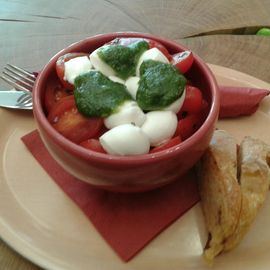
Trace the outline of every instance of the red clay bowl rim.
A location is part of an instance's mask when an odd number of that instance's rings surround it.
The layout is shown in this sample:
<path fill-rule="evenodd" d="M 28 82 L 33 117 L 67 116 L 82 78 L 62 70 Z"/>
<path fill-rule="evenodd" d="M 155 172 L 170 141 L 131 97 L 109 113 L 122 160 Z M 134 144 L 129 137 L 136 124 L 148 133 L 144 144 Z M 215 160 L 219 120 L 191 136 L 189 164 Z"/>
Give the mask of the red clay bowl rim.
<path fill-rule="evenodd" d="M 169 159 L 172 157 L 177 156 L 180 152 L 185 151 L 200 141 L 215 122 L 219 112 L 220 100 L 219 102 L 220 97 L 218 87 L 214 76 L 208 66 L 203 61 L 203 60 L 194 53 L 194 61 L 196 61 L 199 67 L 203 72 L 209 82 L 211 92 L 212 104 L 208 116 L 200 128 L 189 138 L 180 144 L 159 152 L 133 156 L 119 156 L 100 153 L 86 149 L 74 143 L 67 139 L 55 130 L 47 120 L 43 111 L 40 96 L 39 86 L 44 83 L 44 74 L 49 74 L 52 67 L 55 63 L 59 56 L 72 51 L 82 43 L 87 43 L 92 40 L 98 40 L 101 38 L 112 39 L 118 37 L 141 37 L 155 39 L 172 47 L 179 47 L 180 50 L 188 50 L 185 47 L 173 41 L 151 34 L 136 32 L 116 32 L 114 33 L 100 34 L 84 39 L 72 44 L 59 52 L 51 58 L 40 73 L 36 81 L 33 92 L 33 109 L 36 120 L 42 128 L 53 141 L 63 149 L 71 154 L 84 160 L 89 160 L 113 164 L 134 165 L 152 163 L 160 160 Z"/>

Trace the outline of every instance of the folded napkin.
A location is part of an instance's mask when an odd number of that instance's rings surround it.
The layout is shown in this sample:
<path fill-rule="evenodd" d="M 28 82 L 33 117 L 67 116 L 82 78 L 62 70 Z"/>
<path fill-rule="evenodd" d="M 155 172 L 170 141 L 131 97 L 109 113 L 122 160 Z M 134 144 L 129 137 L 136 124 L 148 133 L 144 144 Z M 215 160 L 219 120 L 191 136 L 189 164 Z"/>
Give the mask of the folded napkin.
<path fill-rule="evenodd" d="M 65 171 L 53 159 L 44 146 L 37 131 L 33 131 L 22 138 L 26 146 L 32 154 L 49 175 L 59 186 L 78 206 L 89 219 L 101 235 L 118 255 L 125 261 L 129 260 L 135 255 L 156 236 L 198 202 L 199 198 L 194 171 L 191 171 L 180 179 L 171 184 L 153 191 L 135 194 L 123 194 L 108 192 L 96 189 L 72 176 Z M 220 117 L 235 117 L 241 115 L 247 115 L 252 113 L 257 109 L 258 105 L 262 98 L 269 94 L 269 90 L 234 87 L 225 87 L 221 86 L 221 106 Z"/>
<path fill-rule="evenodd" d="M 220 107 L 219 118 L 229 118 L 253 114 L 257 109 L 262 99 L 268 95 L 269 95 L 270 91 L 266 89 L 249 88 L 243 87 L 219 86 L 220 92 Z"/>
<path fill-rule="evenodd" d="M 47 151 L 42 142 L 37 131 L 34 131 L 21 138 L 31 153 L 52 178 L 59 186 L 78 206 L 91 221 L 95 227 L 107 242 L 124 261 L 128 261 L 157 235 L 199 201 L 195 175 L 192 171 L 177 181 L 165 187 L 149 192 L 133 194 L 122 194 L 104 191 L 94 188 L 70 175 L 60 167 Z"/>

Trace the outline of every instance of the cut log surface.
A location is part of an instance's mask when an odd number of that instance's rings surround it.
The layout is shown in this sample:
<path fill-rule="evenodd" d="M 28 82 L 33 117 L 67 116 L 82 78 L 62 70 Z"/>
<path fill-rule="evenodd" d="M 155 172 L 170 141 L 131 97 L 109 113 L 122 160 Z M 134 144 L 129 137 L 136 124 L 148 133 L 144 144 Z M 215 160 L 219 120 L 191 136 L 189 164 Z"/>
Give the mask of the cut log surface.
<path fill-rule="evenodd" d="M 265 81 L 270 82 L 270 38 L 265 36 L 247 35 L 210 35 L 208 36 L 203 36 L 177 40 L 180 44 L 181 43 L 193 51 L 206 61 L 206 62 L 223 66 L 243 72 Z"/>

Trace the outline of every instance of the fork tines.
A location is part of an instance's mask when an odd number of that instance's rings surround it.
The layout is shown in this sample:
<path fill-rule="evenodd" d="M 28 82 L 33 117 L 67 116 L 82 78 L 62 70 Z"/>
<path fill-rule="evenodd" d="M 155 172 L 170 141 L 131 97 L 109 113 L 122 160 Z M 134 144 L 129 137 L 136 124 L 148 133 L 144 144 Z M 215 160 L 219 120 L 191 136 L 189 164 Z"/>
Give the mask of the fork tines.
<path fill-rule="evenodd" d="M 27 91 L 32 91 L 32 90 L 36 77 L 34 74 L 16 66 L 10 64 L 6 64 L 8 65 L 4 68 L 3 75 L 2 73 L 1 77 L 4 81 L 13 86 L 16 90 Z"/>
<path fill-rule="evenodd" d="M 27 108 L 31 109 L 32 107 L 32 96 L 31 92 L 27 91 L 29 92 L 22 93 L 24 94 L 17 99 L 17 103 L 16 105 L 21 108 L 27 109 Z"/>

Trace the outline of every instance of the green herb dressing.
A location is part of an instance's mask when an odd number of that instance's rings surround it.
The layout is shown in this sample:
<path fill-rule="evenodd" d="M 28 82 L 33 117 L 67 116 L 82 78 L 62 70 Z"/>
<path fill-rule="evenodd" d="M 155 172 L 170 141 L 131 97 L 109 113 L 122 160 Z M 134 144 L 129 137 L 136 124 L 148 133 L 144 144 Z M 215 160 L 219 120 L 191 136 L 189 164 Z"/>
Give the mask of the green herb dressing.
<path fill-rule="evenodd" d="M 74 93 L 76 105 L 79 112 L 88 117 L 106 117 L 117 111 L 120 105 L 127 100 L 132 100 L 132 98 L 123 84 L 112 81 L 100 72 L 98 71 L 90 71 L 90 72 L 80 75 L 75 79 L 74 86 L 75 86 Z"/>
<path fill-rule="evenodd" d="M 180 74 L 179 70 L 172 65 L 152 60 L 147 60 L 142 63 L 140 70 L 140 78 L 138 90 L 136 95 L 136 99 L 138 104 L 142 110 L 147 111 L 156 110 L 160 110 L 164 108 L 172 103 L 179 98 L 180 98 L 183 93 L 186 84 L 186 80 L 184 76 Z"/>
<path fill-rule="evenodd" d="M 142 40 L 143 41 L 138 41 L 127 46 L 116 44 L 107 45 L 103 46 L 98 49 L 97 53 L 101 60 L 110 66 L 116 73 L 116 75 L 123 79 L 126 79 L 131 76 L 134 76 L 136 71 L 136 66 L 138 62 L 139 58 L 142 54 L 144 52 L 149 49 L 149 45 L 146 41 Z"/>
<path fill-rule="evenodd" d="M 168 106 L 178 99 L 183 94 L 186 83 L 185 77 L 173 65 L 152 60 L 144 60 L 140 67 L 140 77 L 138 90 L 136 96 L 136 101 L 143 111 L 160 110 Z M 74 94 L 77 107 L 80 113 L 88 117 L 107 117 L 118 110 L 118 109 L 126 100 L 133 100 L 125 85 L 113 81 L 98 71 L 91 71 L 76 77 L 74 84 Z M 143 52 L 150 48 L 146 41 L 142 40 L 126 46 L 117 44 L 105 45 L 98 49 L 98 54 L 101 59 L 113 68 L 118 76 L 124 79 L 135 75 L 137 65 L 139 58 Z"/>

